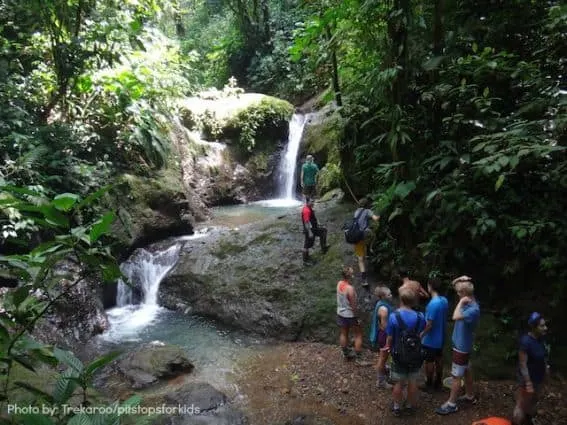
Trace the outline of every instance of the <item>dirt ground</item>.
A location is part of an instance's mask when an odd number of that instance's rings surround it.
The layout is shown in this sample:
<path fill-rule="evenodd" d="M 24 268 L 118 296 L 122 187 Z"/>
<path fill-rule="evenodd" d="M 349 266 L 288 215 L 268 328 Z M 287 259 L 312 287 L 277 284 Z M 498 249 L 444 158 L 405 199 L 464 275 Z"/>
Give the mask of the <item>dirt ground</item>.
<path fill-rule="evenodd" d="M 475 388 L 479 403 L 471 406 L 461 406 L 458 413 L 443 417 L 435 414 L 434 409 L 446 400 L 448 393 L 428 394 L 422 391 L 416 416 L 395 418 L 390 411 L 391 391 L 376 389 L 376 371 L 375 366 L 361 367 L 343 360 L 338 347 L 315 343 L 289 343 L 262 350 L 253 358 L 242 364 L 242 372 L 237 383 L 244 396 L 241 403 L 250 420 L 250 425 L 280 425 L 302 415 L 314 415 L 319 419 L 314 422 L 293 422 L 300 423 L 346 425 L 435 424 L 470 425 L 479 420 L 492 416 L 507 417 L 513 409 L 515 383 L 511 381 L 476 381 Z M 567 382 L 554 378 L 548 385 L 543 398 L 538 405 L 540 424 L 553 425 L 567 425 Z M 366 360 L 375 360 L 375 354 L 367 351 Z"/>

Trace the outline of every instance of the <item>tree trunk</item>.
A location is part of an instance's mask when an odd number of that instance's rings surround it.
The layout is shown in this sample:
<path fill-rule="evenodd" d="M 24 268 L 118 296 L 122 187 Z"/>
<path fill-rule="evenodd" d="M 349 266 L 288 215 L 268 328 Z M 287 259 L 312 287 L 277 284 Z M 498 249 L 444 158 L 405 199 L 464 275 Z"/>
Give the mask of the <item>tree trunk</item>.
<path fill-rule="evenodd" d="M 330 27 L 327 24 L 326 28 L 326 32 L 328 44 L 331 51 L 332 80 L 332 85 L 336 102 L 338 107 L 342 106 L 342 98 L 340 88 L 338 70 L 338 64 L 336 52 L 336 48 L 331 43 L 332 36 Z"/>

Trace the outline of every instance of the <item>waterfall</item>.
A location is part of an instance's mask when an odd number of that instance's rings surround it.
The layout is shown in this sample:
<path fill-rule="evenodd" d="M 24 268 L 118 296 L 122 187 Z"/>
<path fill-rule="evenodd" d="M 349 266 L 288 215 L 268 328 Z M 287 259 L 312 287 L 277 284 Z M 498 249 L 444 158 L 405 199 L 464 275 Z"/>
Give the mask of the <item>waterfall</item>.
<path fill-rule="evenodd" d="M 159 286 L 162 280 L 176 263 L 181 249 L 181 244 L 175 244 L 167 249 L 153 253 L 143 249 L 139 249 L 125 262 L 121 264 L 120 269 L 131 285 L 140 291 L 140 296 L 136 297 L 131 288 L 123 280 L 118 280 L 117 297 L 117 307 L 112 309 L 107 312 L 111 328 L 102 336 L 106 339 L 113 340 L 136 340 L 139 332 L 155 320 L 162 309 L 157 303 Z M 139 298 L 139 303 L 136 303 L 136 298 Z"/>
<path fill-rule="evenodd" d="M 151 306 L 157 305 L 157 301 L 159 285 L 164 277 L 175 264 L 177 262 L 180 246 L 176 244 L 163 251 L 152 253 L 144 249 L 140 249 L 127 261 L 121 264 L 120 268 L 122 272 L 131 283 L 140 287 L 143 297 L 140 304 Z M 133 298 L 132 289 L 121 280 L 119 280 L 117 294 L 117 307 L 124 307 L 133 303 Z"/>
<path fill-rule="evenodd" d="M 295 199 L 294 193 L 294 189 L 296 186 L 295 176 L 297 167 L 297 157 L 302 136 L 306 120 L 306 116 L 298 114 L 294 114 L 289 125 L 289 130 L 288 143 L 284 153 L 280 161 L 278 174 L 279 178 L 279 194 L 280 198 L 290 200 Z"/>

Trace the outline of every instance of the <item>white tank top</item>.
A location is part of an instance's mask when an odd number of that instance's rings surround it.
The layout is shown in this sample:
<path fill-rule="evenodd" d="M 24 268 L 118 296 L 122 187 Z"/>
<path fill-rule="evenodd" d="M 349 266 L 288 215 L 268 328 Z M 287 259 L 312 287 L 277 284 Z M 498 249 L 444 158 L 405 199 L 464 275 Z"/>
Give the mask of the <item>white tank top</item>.
<path fill-rule="evenodd" d="M 354 313 L 352 309 L 349 301 L 347 297 L 347 290 L 350 285 L 345 281 L 340 281 L 337 285 L 337 315 L 340 315 L 341 317 L 350 318 L 354 317 Z"/>

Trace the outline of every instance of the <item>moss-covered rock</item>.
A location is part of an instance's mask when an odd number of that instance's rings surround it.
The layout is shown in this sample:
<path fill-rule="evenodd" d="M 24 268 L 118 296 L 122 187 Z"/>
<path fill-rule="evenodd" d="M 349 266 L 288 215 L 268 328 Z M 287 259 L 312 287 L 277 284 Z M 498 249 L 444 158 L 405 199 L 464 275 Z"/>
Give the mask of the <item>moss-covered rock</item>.
<path fill-rule="evenodd" d="M 277 337 L 287 340 L 311 338 L 330 342 L 336 340 L 336 327 L 335 323 L 336 301 L 335 289 L 343 263 L 355 264 L 352 247 L 344 243 L 340 228 L 352 209 L 333 200 L 325 204 L 316 205 L 317 218 L 329 228 L 330 251 L 323 255 L 317 247 L 313 250 L 313 257 L 318 261 L 313 267 L 304 267 L 302 260 L 303 237 L 298 211 L 285 216 L 242 226 L 237 230 L 221 230 L 207 237 L 207 244 L 188 242 L 180 254 L 179 262 L 160 285 L 161 304 L 175 309 L 178 305 L 189 306 L 192 313 L 211 317 L 229 325 L 264 335 Z"/>
<path fill-rule="evenodd" d="M 247 202 L 257 200 L 271 196 L 275 190 L 274 172 L 277 168 L 279 158 L 278 154 L 283 148 L 287 139 L 289 122 L 294 110 L 293 106 L 286 101 L 265 95 L 248 93 L 233 97 L 220 97 L 216 99 L 189 98 L 184 101 L 181 107 L 181 120 L 187 128 L 193 131 L 182 137 L 185 143 L 191 146 L 192 160 L 188 160 L 182 167 L 183 171 L 190 171 L 193 177 L 193 186 L 203 201 L 207 206 L 222 205 Z"/>
<path fill-rule="evenodd" d="M 119 219 L 114 224 L 113 233 L 121 242 L 127 254 L 134 249 L 163 239 L 172 236 L 191 234 L 195 220 L 195 215 L 202 214 L 202 211 L 193 211 L 182 186 L 179 171 L 172 169 L 166 169 L 151 177 L 145 177 L 128 174 L 122 175 L 110 197 L 109 205 L 117 210 Z"/>
<path fill-rule="evenodd" d="M 333 106 L 330 104 L 318 112 L 309 114 L 304 130 L 300 153 L 302 157 L 310 154 L 314 156 L 315 161 L 321 169 L 321 171 L 318 176 L 317 188 L 320 195 L 330 190 L 337 188 L 341 186 L 341 176 L 339 150 L 339 144 L 344 135 L 345 121 Z"/>

